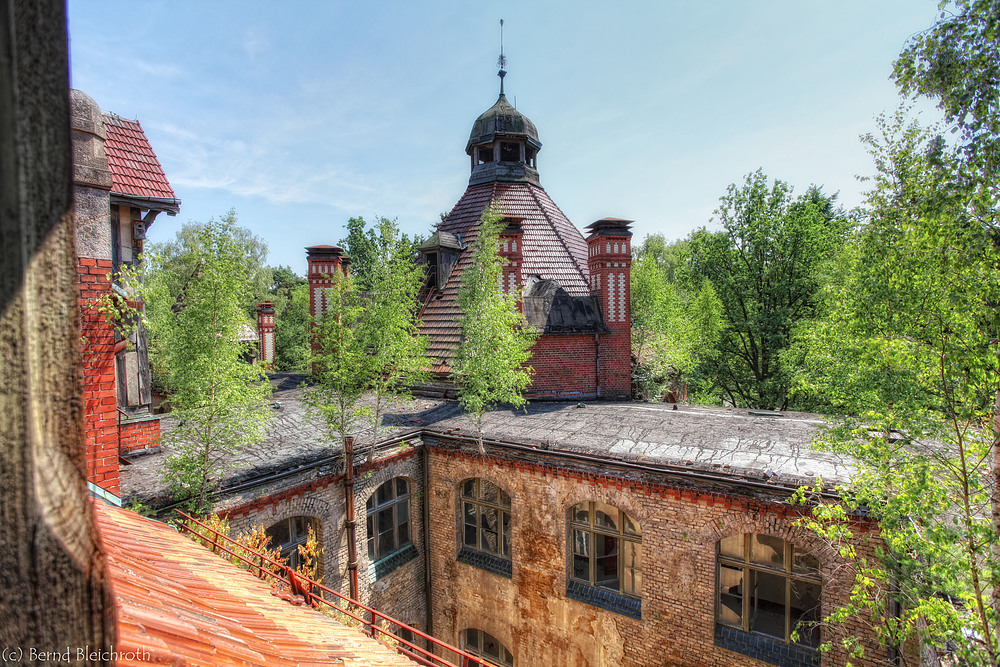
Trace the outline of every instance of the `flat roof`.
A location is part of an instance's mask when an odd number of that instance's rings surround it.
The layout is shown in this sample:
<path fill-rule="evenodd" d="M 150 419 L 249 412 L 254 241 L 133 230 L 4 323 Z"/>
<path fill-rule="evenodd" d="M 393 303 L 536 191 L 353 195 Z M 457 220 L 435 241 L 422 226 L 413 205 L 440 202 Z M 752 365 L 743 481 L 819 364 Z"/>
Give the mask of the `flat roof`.
<path fill-rule="evenodd" d="M 540 453 L 572 452 L 605 459 L 670 467 L 671 471 L 709 473 L 731 479 L 770 483 L 780 487 L 797 486 L 822 478 L 826 484 L 847 483 L 852 470 L 849 461 L 838 454 L 813 450 L 811 443 L 824 423 L 822 415 L 788 412 L 776 413 L 729 408 L 629 401 L 615 402 L 593 401 L 547 402 L 531 402 L 525 410 L 501 408 L 485 414 L 483 425 L 485 439 L 537 447 Z M 272 408 L 275 418 L 264 443 L 231 459 L 234 467 L 225 474 L 224 487 L 301 467 L 307 467 L 342 450 L 340 443 L 330 437 L 323 425 L 307 415 L 301 385 L 304 375 L 276 374 L 271 377 L 275 390 Z M 385 431 L 379 438 L 388 438 L 409 432 L 447 434 L 451 438 L 475 438 L 475 426 L 455 401 L 417 397 L 410 401 L 393 401 L 383 421 Z M 133 465 L 121 467 L 121 484 L 124 497 L 137 496 L 158 505 L 164 500 L 165 486 L 158 472 L 167 453 L 163 447 L 151 454 L 133 457 Z M 361 426 L 355 431 L 357 453 L 362 453 L 371 442 L 371 434 Z M 172 427 L 169 415 L 161 422 L 164 432 Z"/>

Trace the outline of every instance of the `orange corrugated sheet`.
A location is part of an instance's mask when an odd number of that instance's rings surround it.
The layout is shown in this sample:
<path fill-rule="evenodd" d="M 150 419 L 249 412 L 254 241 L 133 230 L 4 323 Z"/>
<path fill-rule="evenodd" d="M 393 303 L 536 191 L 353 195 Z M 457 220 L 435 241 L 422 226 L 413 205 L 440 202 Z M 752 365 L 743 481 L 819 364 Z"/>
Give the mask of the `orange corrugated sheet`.
<path fill-rule="evenodd" d="M 271 588 L 251 574 L 235 566 L 166 525 L 95 500 L 98 527 L 117 604 L 118 628 L 118 666 L 157 664 L 204 666 L 241 665 L 385 665 L 410 667 L 417 664 L 353 628 L 341 624 L 308 607 L 297 607 L 271 594 Z"/>

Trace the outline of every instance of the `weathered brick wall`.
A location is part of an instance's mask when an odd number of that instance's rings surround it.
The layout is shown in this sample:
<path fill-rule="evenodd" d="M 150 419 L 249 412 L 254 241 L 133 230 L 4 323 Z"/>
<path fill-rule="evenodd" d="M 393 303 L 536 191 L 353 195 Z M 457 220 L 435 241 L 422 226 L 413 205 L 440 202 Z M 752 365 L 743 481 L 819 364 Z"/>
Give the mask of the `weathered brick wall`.
<path fill-rule="evenodd" d="M 594 334 L 588 335 L 551 335 L 538 337 L 532 349 L 532 356 L 528 364 L 534 369 L 534 378 L 527 395 L 538 398 L 591 398 L 596 395 L 597 381 L 596 345 Z"/>
<path fill-rule="evenodd" d="M 114 331 L 94 305 L 96 300 L 111 290 L 109 276 L 112 269 L 110 260 L 79 258 L 77 270 L 80 288 L 81 326 L 83 341 L 83 362 L 88 480 L 115 495 L 120 495 L 118 464 L 117 402 L 115 384 Z"/>
<path fill-rule="evenodd" d="M 852 572 L 839 556 L 810 533 L 793 525 L 796 514 L 786 505 L 757 502 L 621 480 L 610 477 L 569 472 L 432 448 L 430 454 L 431 606 L 435 636 L 455 644 L 464 628 L 482 628 L 509 647 L 519 665 L 670 665 L 726 667 L 767 664 L 714 645 L 716 543 L 732 534 L 761 533 L 781 537 L 820 559 L 824 572 L 823 614 L 847 598 Z M 642 529 L 642 600 L 641 621 L 566 598 L 568 545 L 567 511 L 574 505 L 589 499 L 614 505 L 638 520 Z M 512 497 L 513 574 L 511 580 L 456 561 L 459 542 L 458 491 L 461 481 L 473 477 L 487 478 Z M 842 665 L 846 657 L 834 651 L 823 658 L 823 665 Z M 866 664 L 884 663 L 884 654 L 870 647 Z"/>
<path fill-rule="evenodd" d="M 120 444 L 120 452 L 124 453 L 146 449 L 158 445 L 160 436 L 160 417 L 145 419 L 138 419 L 122 422 L 119 430 Z"/>
<path fill-rule="evenodd" d="M 404 444 L 398 451 L 377 460 L 373 464 L 361 463 L 356 468 L 355 496 L 359 591 L 360 601 L 420 630 L 427 629 L 424 542 L 423 480 L 422 461 L 417 449 Z M 345 595 L 349 595 L 348 550 L 345 494 L 342 474 L 324 476 L 277 491 L 261 490 L 255 500 L 224 508 L 234 534 L 258 524 L 266 528 L 283 519 L 295 516 L 308 516 L 318 520 L 324 549 L 323 570 L 325 585 Z M 378 579 L 372 576 L 367 551 L 366 503 L 370 495 L 384 482 L 402 476 L 410 481 L 410 530 L 417 557 Z"/>

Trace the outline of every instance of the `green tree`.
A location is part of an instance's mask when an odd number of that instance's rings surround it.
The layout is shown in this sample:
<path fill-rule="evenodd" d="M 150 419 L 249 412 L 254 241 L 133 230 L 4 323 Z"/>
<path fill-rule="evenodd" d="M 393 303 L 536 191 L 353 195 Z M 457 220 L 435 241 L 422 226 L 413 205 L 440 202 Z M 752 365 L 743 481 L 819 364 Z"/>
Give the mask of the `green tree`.
<path fill-rule="evenodd" d="M 204 253 L 202 229 L 209 223 L 188 222 L 179 229 L 174 240 L 150 244 L 147 249 L 147 272 L 149 279 L 156 282 L 172 300 L 165 299 L 152 306 L 156 309 L 148 315 L 155 319 L 173 307 L 196 272 Z M 270 290 L 273 280 L 273 270 L 266 265 L 268 250 L 265 242 L 249 230 L 234 224 L 231 230 L 232 241 L 244 257 L 244 266 L 246 270 L 244 277 L 245 288 L 241 290 L 241 306 L 249 317 L 253 317 L 258 303 Z M 235 209 L 231 209 L 222 219 L 236 221 Z"/>
<path fill-rule="evenodd" d="M 427 378 L 426 339 L 417 333 L 419 304 L 418 294 L 424 281 L 424 270 L 415 263 L 412 243 L 399 230 L 394 222 L 383 218 L 378 225 L 377 247 L 379 251 L 369 258 L 366 295 L 358 335 L 367 353 L 367 388 L 372 400 L 369 416 L 372 444 L 369 453 L 369 461 L 374 458 L 374 446 L 378 439 L 388 399 L 392 396 L 409 396 L 408 386 Z"/>
<path fill-rule="evenodd" d="M 454 377 L 459 389 L 459 402 L 475 423 L 480 454 L 485 454 L 482 435 L 482 421 L 485 411 L 501 403 L 519 407 L 528 403 L 521 393 L 530 385 L 533 370 L 526 366 L 536 334 L 525 329 L 523 317 L 517 307 L 516 297 L 501 290 L 503 259 L 499 254 L 499 234 L 501 230 L 501 215 L 494 205 L 483 213 L 474 242 L 471 247 L 472 261 L 463 271 L 458 300 L 462 313 L 461 322 L 462 338 L 453 366 Z"/>
<path fill-rule="evenodd" d="M 768 185 L 768 179 L 760 170 L 747 176 L 742 186 L 730 185 L 715 214 L 723 228 L 720 232 L 696 231 L 690 238 L 689 280 L 710 280 L 720 301 L 726 324 L 720 335 L 717 354 L 703 365 L 705 373 L 733 405 L 782 410 L 789 405 L 788 378 L 781 365 L 780 352 L 789 345 L 794 325 L 800 320 L 816 316 L 819 267 L 839 247 L 849 227 L 848 219 L 835 205 L 836 196 L 827 196 L 814 186 L 795 200 L 790 187 L 779 179 Z"/>
<path fill-rule="evenodd" d="M 273 302 L 275 311 L 275 369 L 282 371 L 304 372 L 308 370 L 311 352 L 311 342 L 310 335 L 311 323 L 308 282 L 286 265 L 272 268 L 271 284 L 267 298 Z"/>
<path fill-rule="evenodd" d="M 359 332 L 364 309 L 351 276 L 338 272 L 331 276 L 332 284 L 325 288 L 326 310 L 316 322 L 313 334 L 318 342 L 318 349 L 313 355 L 313 384 L 307 388 L 304 399 L 311 413 L 323 419 L 327 425 L 330 439 L 338 444 L 352 433 L 357 423 L 370 412 L 360 403 L 369 381 L 370 367 L 367 350 Z"/>
<path fill-rule="evenodd" d="M 347 236 L 339 242 L 351 259 L 351 268 L 352 276 L 361 290 L 370 290 L 369 280 L 380 259 L 395 253 L 415 258 L 418 246 L 422 240 L 419 236 L 410 237 L 405 234 L 399 234 L 396 222 L 383 217 L 369 225 L 362 216 L 348 219 L 347 228 Z M 390 239 L 382 231 L 388 226 L 396 230 L 396 235 Z"/>
<path fill-rule="evenodd" d="M 170 451 L 163 470 L 165 481 L 176 495 L 189 498 L 196 514 L 206 510 L 208 497 L 235 454 L 261 441 L 272 416 L 267 404 L 272 391 L 260 367 L 247 362 L 247 348 L 238 340 L 248 321 L 245 306 L 250 288 L 245 279 L 255 260 L 248 256 L 232 211 L 218 221 L 212 220 L 187 232 L 192 266 L 196 268 L 184 286 L 182 304 L 172 310 L 164 304 L 177 305 L 168 280 L 152 280 L 148 289 L 147 304 L 159 304 L 161 315 L 154 324 L 156 345 L 153 360 L 171 393 L 170 402 L 177 424 L 161 436 Z"/>
<path fill-rule="evenodd" d="M 849 488 L 841 489 L 844 503 L 819 505 L 813 526 L 842 545 L 842 552 L 856 561 L 859 573 L 851 604 L 834 615 L 834 621 L 871 615 L 874 630 L 890 645 L 901 646 L 910 639 L 919 639 L 924 651 L 942 656 L 952 651 L 963 664 L 999 664 L 998 625 L 1000 608 L 994 598 L 1000 573 L 995 555 L 1000 541 L 990 513 L 996 499 L 993 483 L 995 395 L 1000 382 L 1000 363 L 991 343 L 1000 337 L 1000 254 L 995 235 L 995 221 L 981 218 L 962 172 L 963 156 L 955 150 L 941 150 L 935 135 L 915 126 L 902 113 L 881 122 L 882 136 L 868 139 L 877 170 L 867 204 L 868 215 L 843 260 L 850 265 L 842 283 L 830 288 L 831 312 L 803 334 L 815 352 L 799 379 L 806 391 L 818 392 L 853 417 L 839 418 L 820 441 L 823 447 L 852 456 L 858 468 Z M 846 517 L 864 507 L 878 522 L 882 544 L 873 559 L 860 556 L 843 542 Z"/>

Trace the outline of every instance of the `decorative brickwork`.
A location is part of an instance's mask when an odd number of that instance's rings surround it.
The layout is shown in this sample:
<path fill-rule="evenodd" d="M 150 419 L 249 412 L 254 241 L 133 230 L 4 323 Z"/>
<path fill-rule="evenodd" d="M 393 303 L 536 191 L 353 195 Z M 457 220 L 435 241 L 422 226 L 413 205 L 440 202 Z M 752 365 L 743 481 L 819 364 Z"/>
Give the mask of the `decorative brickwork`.
<path fill-rule="evenodd" d="M 266 368 L 272 368 L 275 360 L 275 335 L 276 331 L 275 314 L 273 303 L 265 301 L 259 304 L 257 311 L 257 323 L 259 343 L 260 347 L 259 356 L 260 363 Z"/>
<path fill-rule="evenodd" d="M 598 297 L 609 334 L 601 336 L 599 352 L 600 383 L 603 398 L 627 398 L 631 396 L 631 336 L 630 301 L 631 233 L 628 228 L 631 221 L 606 218 L 594 223 L 587 228 L 592 233 L 587 238 L 591 288 Z"/>

